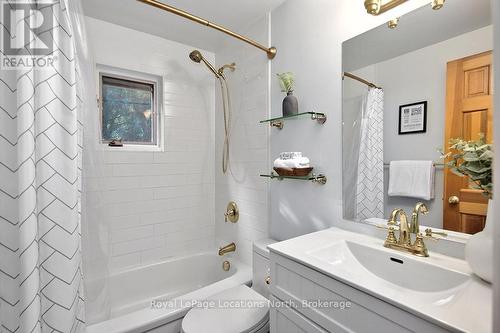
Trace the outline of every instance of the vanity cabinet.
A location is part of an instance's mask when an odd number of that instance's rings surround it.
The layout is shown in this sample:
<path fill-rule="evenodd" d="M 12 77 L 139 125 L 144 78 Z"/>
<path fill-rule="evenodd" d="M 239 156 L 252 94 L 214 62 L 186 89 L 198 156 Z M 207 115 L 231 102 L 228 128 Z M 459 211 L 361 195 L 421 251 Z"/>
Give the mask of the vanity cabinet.
<path fill-rule="evenodd" d="M 284 307 L 273 307 L 270 311 L 270 320 L 271 324 L 270 331 L 272 333 L 286 332 L 287 333 L 325 333 L 329 332 L 322 328 L 306 318 L 298 312 L 290 308 Z M 273 296 L 271 296 L 271 300 L 274 304 L 278 304 L 281 301 Z"/>
<path fill-rule="evenodd" d="M 351 286 L 274 252 L 270 253 L 272 282 L 271 286 L 272 300 L 275 304 L 270 313 L 271 333 L 300 332 L 323 332 L 348 333 L 380 332 L 389 333 L 422 332 L 428 333 L 449 332 L 449 330 L 425 320 Z M 319 300 L 330 303 L 320 305 L 307 303 L 314 306 L 304 306 L 304 302 L 314 302 Z M 282 304 L 293 304 L 293 306 L 286 307 Z"/>

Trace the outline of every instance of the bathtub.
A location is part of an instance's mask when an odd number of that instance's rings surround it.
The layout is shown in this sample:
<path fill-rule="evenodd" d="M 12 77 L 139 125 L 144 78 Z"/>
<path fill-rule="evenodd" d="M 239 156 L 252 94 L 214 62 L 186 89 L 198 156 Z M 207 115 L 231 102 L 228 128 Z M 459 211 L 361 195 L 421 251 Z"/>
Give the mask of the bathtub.
<path fill-rule="evenodd" d="M 233 259 L 223 258 L 211 253 L 202 253 L 168 260 L 162 262 L 123 271 L 109 277 L 108 286 L 109 318 L 87 326 L 86 333 L 127 333 L 132 332 L 179 333 L 182 319 L 190 308 L 189 300 L 202 300 L 214 294 L 237 285 L 250 284 L 252 276 L 251 268 Z M 231 264 L 230 270 L 225 272 L 222 268 L 223 260 L 229 260 Z"/>

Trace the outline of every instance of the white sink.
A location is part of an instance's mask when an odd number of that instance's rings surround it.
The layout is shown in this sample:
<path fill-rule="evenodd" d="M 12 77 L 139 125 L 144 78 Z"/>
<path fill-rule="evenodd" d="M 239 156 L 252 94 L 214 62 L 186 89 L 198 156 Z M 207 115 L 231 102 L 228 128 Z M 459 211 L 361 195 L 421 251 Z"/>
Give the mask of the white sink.
<path fill-rule="evenodd" d="M 367 246 L 351 241 L 339 241 L 330 246 L 310 251 L 308 254 L 316 258 L 327 262 L 332 265 L 346 265 L 353 269 L 356 264 L 361 266 L 371 273 L 384 280 L 404 288 L 421 292 L 438 292 L 452 289 L 465 283 L 471 278 L 467 274 L 438 266 L 425 261 L 427 259 L 413 258 L 401 255 L 394 251 L 371 246 Z"/>
<path fill-rule="evenodd" d="M 464 260 L 444 255 L 433 251 L 429 251 L 430 257 L 424 258 L 383 247 L 383 239 L 360 234 L 336 228 L 331 228 L 270 245 L 271 257 L 275 255 L 287 258 L 311 268 L 347 285 L 432 322 L 454 332 L 490 332 L 493 315 L 492 306 L 492 287 L 471 274 L 470 269 Z"/>

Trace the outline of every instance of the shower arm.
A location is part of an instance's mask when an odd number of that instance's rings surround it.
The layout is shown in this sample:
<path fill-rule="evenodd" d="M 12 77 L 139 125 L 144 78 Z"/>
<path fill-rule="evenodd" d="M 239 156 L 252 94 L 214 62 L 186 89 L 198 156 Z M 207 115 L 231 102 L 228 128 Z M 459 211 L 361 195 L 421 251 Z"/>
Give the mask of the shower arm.
<path fill-rule="evenodd" d="M 266 52 L 269 59 L 273 59 L 277 53 L 277 49 L 273 47 L 268 48 L 242 35 L 232 31 L 224 27 L 199 17 L 187 12 L 161 2 L 156 0 L 136 0 L 149 5 L 169 12 L 201 24 L 222 32 L 233 37 L 245 42 Z"/>
<path fill-rule="evenodd" d="M 211 72 L 213 72 L 217 79 L 220 76 L 224 76 L 219 72 L 217 71 L 213 65 L 204 58 L 202 58 L 201 61 L 209 68 Z"/>

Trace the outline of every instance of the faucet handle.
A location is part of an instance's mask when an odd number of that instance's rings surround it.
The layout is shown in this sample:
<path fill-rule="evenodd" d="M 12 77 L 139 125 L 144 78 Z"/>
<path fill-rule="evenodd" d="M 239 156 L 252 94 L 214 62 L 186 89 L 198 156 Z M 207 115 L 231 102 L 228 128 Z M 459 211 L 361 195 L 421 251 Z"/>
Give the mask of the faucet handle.
<path fill-rule="evenodd" d="M 445 232 L 436 232 L 431 229 L 432 228 L 429 228 L 425 229 L 425 238 L 431 239 L 436 241 L 443 238 L 445 238 L 449 235 Z M 442 236 L 440 237 L 435 237 L 435 235 Z"/>
<path fill-rule="evenodd" d="M 414 244 L 414 249 L 416 254 L 420 256 L 427 257 L 429 256 L 427 248 L 423 240 L 424 236 L 423 237 L 422 233 L 418 233 Z"/>
<path fill-rule="evenodd" d="M 392 224 L 388 223 L 387 225 L 385 224 L 374 224 L 374 226 L 380 229 L 383 229 L 388 230 L 392 227 L 395 231 L 399 230 L 399 225 L 397 224 Z"/>
<path fill-rule="evenodd" d="M 397 243 L 397 239 L 395 235 L 395 229 L 393 226 L 389 226 L 388 229 L 388 233 L 385 241 L 385 245 L 391 244 L 395 244 Z"/>

